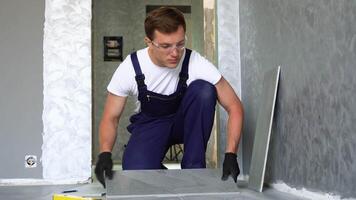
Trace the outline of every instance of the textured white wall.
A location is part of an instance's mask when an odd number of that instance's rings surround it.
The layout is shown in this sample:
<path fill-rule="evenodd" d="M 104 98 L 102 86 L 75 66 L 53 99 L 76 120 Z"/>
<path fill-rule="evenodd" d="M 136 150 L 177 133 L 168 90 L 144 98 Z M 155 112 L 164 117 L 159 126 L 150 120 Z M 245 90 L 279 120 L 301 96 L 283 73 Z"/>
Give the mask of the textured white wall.
<path fill-rule="evenodd" d="M 217 24 L 218 46 L 218 67 L 220 71 L 226 80 L 227 79 L 241 99 L 241 74 L 240 57 L 239 24 L 239 1 L 235 0 L 225 0 L 223 1 L 217 1 Z M 220 159 L 224 159 L 223 155 L 225 151 L 227 114 L 224 109 L 220 108 L 220 138 L 219 149 Z M 239 146 L 238 157 L 241 171 L 242 169 L 242 139 Z M 222 163 L 222 160 L 219 162 Z"/>
<path fill-rule="evenodd" d="M 91 0 L 46 0 L 45 15 L 44 40 L 44 66 L 43 73 L 44 79 L 43 140 L 42 152 L 43 178 L 48 179 L 61 180 L 66 179 L 83 180 L 88 179 L 91 175 Z"/>

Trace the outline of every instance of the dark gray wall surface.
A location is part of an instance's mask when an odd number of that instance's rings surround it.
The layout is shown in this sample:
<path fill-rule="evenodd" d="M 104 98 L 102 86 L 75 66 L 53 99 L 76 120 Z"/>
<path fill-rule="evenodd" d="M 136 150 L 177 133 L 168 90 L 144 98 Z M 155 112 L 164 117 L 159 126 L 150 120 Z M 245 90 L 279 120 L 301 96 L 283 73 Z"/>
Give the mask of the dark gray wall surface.
<path fill-rule="evenodd" d="M 240 5 L 240 29 L 243 101 L 245 108 L 244 145 L 244 169 L 248 171 L 250 164 L 251 153 L 261 90 L 263 73 L 273 67 L 281 65 L 281 76 L 280 82 L 266 174 L 268 183 L 280 180 L 294 187 L 304 187 L 312 190 L 335 193 L 347 197 L 356 197 L 356 86 L 356 1 L 352 0 L 333 1 L 329 0 L 307 0 L 295 1 L 273 0 L 241 0 Z"/>
<path fill-rule="evenodd" d="M 43 96 L 43 30 L 45 3 L 43 0 L 30 1 L 22 0 L 2 0 L 0 4 L 0 88 L 1 95 L 0 100 L 0 145 L 1 149 L 0 154 L 1 164 L 0 179 L 7 178 L 38 178 L 42 177 L 42 168 L 40 163 L 36 168 L 25 168 L 24 161 L 25 155 L 36 155 L 39 160 L 41 155 L 42 136 L 41 134 L 43 129 L 42 120 Z"/>
<path fill-rule="evenodd" d="M 141 23 L 133 18 L 140 12 L 130 12 L 135 8 L 133 3 L 130 1 L 105 0 L 105 1 L 94 0 L 92 12 L 93 13 L 92 28 L 92 59 L 92 71 L 93 77 L 92 81 L 93 93 L 93 139 L 92 143 L 93 149 L 93 164 L 96 163 L 97 156 L 99 152 L 99 126 L 103 111 L 107 94 L 107 86 L 110 81 L 113 74 L 118 66 L 122 62 L 114 61 L 110 61 L 104 62 L 103 57 L 103 36 L 123 36 L 123 60 L 131 51 L 142 48 L 144 46 L 143 39 L 135 41 L 131 35 L 136 35 L 144 32 Z M 125 108 L 123 116 L 120 120 L 120 126 L 118 129 L 118 139 L 113 150 L 114 160 L 117 161 L 121 161 L 124 146 L 127 142 L 129 135 L 126 128 L 129 122 L 129 117 L 132 113 L 132 109 L 135 107 L 134 103 L 131 99 L 127 102 L 129 108 Z"/>

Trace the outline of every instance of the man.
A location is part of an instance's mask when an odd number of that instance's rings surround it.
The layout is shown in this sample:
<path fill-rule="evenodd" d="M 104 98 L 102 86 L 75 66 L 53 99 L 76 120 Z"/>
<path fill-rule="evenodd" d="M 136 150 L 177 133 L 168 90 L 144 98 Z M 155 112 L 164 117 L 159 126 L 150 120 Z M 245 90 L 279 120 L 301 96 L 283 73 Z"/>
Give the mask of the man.
<path fill-rule="evenodd" d="M 124 152 L 122 164 L 123 170 L 140 169 L 164 169 L 162 162 L 169 147 L 174 144 L 184 143 L 184 152 L 181 165 L 182 168 L 206 168 L 205 154 L 213 123 L 215 111 L 216 99 L 228 113 L 227 134 L 227 142 L 222 179 L 226 180 L 230 174 L 235 181 L 240 172 L 237 161 L 236 155 L 242 127 L 243 109 L 239 99 L 230 85 L 213 65 L 195 51 L 185 48 L 186 37 L 185 36 L 186 26 L 183 14 L 178 9 L 167 7 L 162 7 L 149 13 L 145 21 L 145 28 L 146 36 L 144 40 L 148 47 L 131 54 L 122 62 L 114 74 L 108 86 L 108 95 L 100 127 L 100 154 L 95 170 L 98 180 L 105 186 L 104 176 L 112 177 L 112 165 L 111 152 L 116 139 L 116 129 L 125 105 L 127 96 L 132 95 L 138 98 L 139 104 L 137 113 L 130 117 L 131 124 L 127 127 L 131 135 Z"/>

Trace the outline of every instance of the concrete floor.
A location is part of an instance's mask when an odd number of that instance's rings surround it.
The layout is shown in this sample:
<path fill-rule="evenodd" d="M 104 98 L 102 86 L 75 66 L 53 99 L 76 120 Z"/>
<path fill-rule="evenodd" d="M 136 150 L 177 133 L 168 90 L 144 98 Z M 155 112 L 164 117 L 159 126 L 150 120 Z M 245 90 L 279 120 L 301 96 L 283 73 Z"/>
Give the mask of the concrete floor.
<path fill-rule="evenodd" d="M 93 184 L 71 185 L 63 185 L 29 186 L 0 186 L 0 199 L 3 200 L 51 200 L 54 193 L 55 194 L 59 194 L 65 190 L 77 189 L 82 190 L 91 190 L 92 194 L 98 194 L 103 191 L 104 191 L 98 183 L 91 183 Z M 175 196 L 160 196 L 162 197 L 157 196 L 155 197 L 149 196 L 137 198 L 133 197 L 129 198 L 117 198 L 120 199 L 142 199 L 146 200 L 151 199 L 169 199 L 176 200 L 174 199 L 195 200 L 203 199 L 206 200 L 236 200 L 240 199 L 247 200 L 289 200 L 303 200 L 303 199 L 286 193 L 280 192 L 270 188 L 265 188 L 263 193 L 256 192 L 246 189 L 239 189 L 239 193 L 233 194 L 225 193 L 227 194 L 214 194 L 198 195 L 196 194 Z M 73 193 L 73 195 L 81 195 L 78 193 Z"/>
<path fill-rule="evenodd" d="M 74 188 L 83 188 L 93 185 L 91 184 L 83 184 L 81 185 L 51 185 L 29 186 L 0 186 L 0 199 L 3 200 L 51 200 L 54 194 L 59 194 L 66 190 L 70 190 Z M 100 185 L 96 184 L 94 184 L 98 186 Z"/>
<path fill-rule="evenodd" d="M 148 199 L 195 200 L 203 199 L 206 200 L 236 200 L 240 199 L 247 200 L 304 200 L 305 198 L 296 197 L 290 194 L 284 193 L 271 188 L 265 188 L 262 193 L 252 191 L 246 188 L 246 182 L 241 180 L 238 183 L 238 188 L 232 180 L 225 182 L 220 181 L 220 170 L 210 170 L 187 171 L 183 172 L 180 170 L 157 170 L 142 172 L 144 171 L 118 171 L 111 185 L 107 191 L 95 180 L 91 184 L 57 185 L 25 186 L 0 186 L 0 200 L 51 200 L 54 194 L 60 194 L 64 191 L 69 190 L 77 190 L 77 192 L 67 193 L 76 196 L 98 197 L 104 193 L 108 192 L 108 197 L 101 197 L 101 199 L 115 200 L 118 199 L 141 199 L 148 200 Z"/>

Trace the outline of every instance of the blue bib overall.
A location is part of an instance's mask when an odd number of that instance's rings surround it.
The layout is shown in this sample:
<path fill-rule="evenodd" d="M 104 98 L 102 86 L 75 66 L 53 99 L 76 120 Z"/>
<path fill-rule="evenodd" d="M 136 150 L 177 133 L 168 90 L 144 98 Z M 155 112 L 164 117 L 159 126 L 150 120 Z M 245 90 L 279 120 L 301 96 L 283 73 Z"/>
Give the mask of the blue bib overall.
<path fill-rule="evenodd" d="M 131 124 L 128 127 L 128 131 L 132 134 L 124 151 L 122 164 L 124 170 L 137 169 L 161 169 L 163 160 L 166 153 L 170 146 L 174 144 L 184 144 L 184 152 L 181 165 L 182 168 L 206 168 L 205 157 L 206 147 L 209 139 L 214 119 L 216 100 L 217 96 L 215 86 L 208 82 L 203 80 L 199 80 L 193 81 L 187 88 L 188 68 L 191 50 L 187 48 L 179 76 L 179 80 L 176 91 L 170 95 L 166 95 L 160 94 L 147 90 L 147 86 L 144 82 L 145 78 L 138 61 L 136 52 L 131 54 L 131 59 L 136 74 L 135 78 L 137 83 L 138 91 L 138 99 L 141 104 L 141 110 L 138 114 L 134 114 L 130 119 Z"/>

